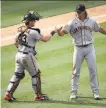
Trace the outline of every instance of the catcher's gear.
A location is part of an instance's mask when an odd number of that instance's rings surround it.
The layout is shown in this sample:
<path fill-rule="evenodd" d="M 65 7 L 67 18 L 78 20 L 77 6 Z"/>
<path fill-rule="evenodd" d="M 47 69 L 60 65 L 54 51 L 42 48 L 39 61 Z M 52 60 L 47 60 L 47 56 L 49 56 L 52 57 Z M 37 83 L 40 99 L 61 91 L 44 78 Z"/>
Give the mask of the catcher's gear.
<path fill-rule="evenodd" d="M 38 32 L 40 35 L 41 32 L 39 28 L 28 28 L 34 30 Z"/>
<path fill-rule="evenodd" d="M 21 80 L 25 77 L 25 73 L 23 72 L 24 73 L 20 73 L 16 72 L 15 75 L 14 74 L 10 81 L 9 86 L 7 91 L 12 95 L 10 96 L 12 96 L 18 86 L 20 82 L 20 80 Z"/>
<path fill-rule="evenodd" d="M 23 32 L 19 34 L 18 39 L 18 43 L 21 45 L 25 45 L 23 46 L 29 47 L 27 44 L 26 39 L 27 35 Z"/>
<path fill-rule="evenodd" d="M 32 76 L 32 86 L 34 90 L 37 95 L 38 96 L 42 94 L 41 91 L 41 82 L 40 75 L 40 71 L 39 68 L 37 74 Z"/>
<path fill-rule="evenodd" d="M 31 20 L 38 20 L 43 17 L 41 16 L 36 12 L 34 14 L 34 11 L 28 11 L 26 15 L 25 14 L 22 21 Z"/>

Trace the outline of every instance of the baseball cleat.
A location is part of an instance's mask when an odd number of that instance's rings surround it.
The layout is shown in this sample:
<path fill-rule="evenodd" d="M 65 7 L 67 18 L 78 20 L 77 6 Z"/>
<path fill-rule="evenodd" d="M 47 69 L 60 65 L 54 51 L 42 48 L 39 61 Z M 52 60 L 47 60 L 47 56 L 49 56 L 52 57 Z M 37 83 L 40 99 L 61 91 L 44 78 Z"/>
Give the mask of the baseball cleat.
<path fill-rule="evenodd" d="M 46 94 L 42 94 L 42 95 L 44 98 L 44 100 L 48 100 L 49 98 Z"/>
<path fill-rule="evenodd" d="M 12 95 L 13 100 L 15 100 L 17 99 L 13 96 Z"/>
<path fill-rule="evenodd" d="M 49 99 L 47 95 L 45 94 L 40 95 L 42 96 L 36 96 L 34 99 L 34 101 L 47 100 Z"/>
<path fill-rule="evenodd" d="M 100 100 L 100 98 L 99 94 L 94 93 L 93 96 L 94 94 L 94 99 L 96 100 Z"/>
<path fill-rule="evenodd" d="M 4 96 L 4 99 L 10 102 L 14 100 L 12 96 L 8 93 L 7 95 L 7 92 Z"/>
<path fill-rule="evenodd" d="M 76 99 L 77 97 L 73 92 L 70 97 L 70 99 Z"/>
<path fill-rule="evenodd" d="M 37 95 L 34 99 L 34 101 L 40 101 L 42 99 L 38 96 Z"/>

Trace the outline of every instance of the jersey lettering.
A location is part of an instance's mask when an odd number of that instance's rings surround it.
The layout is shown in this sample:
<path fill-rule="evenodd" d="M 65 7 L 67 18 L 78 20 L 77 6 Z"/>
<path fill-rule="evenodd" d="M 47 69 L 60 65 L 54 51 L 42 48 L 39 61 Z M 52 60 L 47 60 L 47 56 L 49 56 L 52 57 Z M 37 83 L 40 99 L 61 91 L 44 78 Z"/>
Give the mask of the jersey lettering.
<path fill-rule="evenodd" d="M 84 30 L 82 29 L 89 30 L 91 33 L 92 29 L 88 26 L 80 26 L 76 28 L 73 30 L 73 33 L 75 33 L 79 31 L 80 30 Z"/>

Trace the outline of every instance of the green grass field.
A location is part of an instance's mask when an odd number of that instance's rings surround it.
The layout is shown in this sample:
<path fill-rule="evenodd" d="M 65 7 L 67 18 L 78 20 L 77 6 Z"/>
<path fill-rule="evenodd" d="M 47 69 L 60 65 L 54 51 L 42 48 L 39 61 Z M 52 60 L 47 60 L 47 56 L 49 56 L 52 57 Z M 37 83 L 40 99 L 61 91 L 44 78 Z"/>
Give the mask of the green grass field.
<path fill-rule="evenodd" d="M 2 22 L 1 23 L 1 27 L 5 27 L 16 24 L 20 23 L 24 14 L 26 14 L 26 12 L 30 9 L 31 9 L 38 12 L 41 16 L 45 17 L 52 16 L 65 13 L 74 11 L 76 6 L 76 4 L 81 3 L 85 4 L 87 7 L 88 8 L 95 6 L 100 5 L 106 4 L 106 1 L 89 1 L 86 0 L 82 1 L 2 1 L 1 4 L 1 18 Z"/>
<path fill-rule="evenodd" d="M 34 95 L 33 90 L 31 86 L 31 79 L 28 73 L 26 71 L 26 76 L 21 82 L 15 94 L 16 98 L 17 96 L 17 101 L 12 103 L 6 102 L 6 101 L 2 99 L 2 104 L 2 108 L 30 108 L 28 107 L 35 108 L 78 108 L 76 107 L 83 108 L 105 108 L 106 106 L 106 40 L 106 36 L 99 33 L 94 33 L 95 45 L 97 61 L 97 66 L 99 83 L 100 93 L 102 100 L 97 101 L 93 99 L 92 93 L 90 88 L 89 79 L 89 73 L 88 68 L 85 61 L 84 62 L 81 69 L 81 73 L 79 83 L 79 87 L 78 96 L 80 96 L 81 97 L 75 100 L 70 100 L 69 97 L 71 92 L 71 88 L 70 84 L 72 73 L 72 64 L 73 46 L 70 40 L 70 36 L 69 35 L 62 37 L 55 36 L 48 42 L 47 43 L 39 42 L 36 48 L 38 50 L 38 54 L 37 57 L 39 62 L 40 68 L 42 72 L 41 76 L 42 80 L 42 88 L 45 93 L 47 93 L 50 98 L 50 100 L 46 101 L 34 102 L 33 99 Z M 1 55 L 2 53 L 1 61 L 2 65 L 1 67 L 2 71 L 1 75 L 2 93 L 2 98 L 6 90 L 9 81 L 14 72 L 14 63 L 16 51 L 17 50 L 14 45 L 10 45 L 1 48 Z M 103 23 L 102 26 L 106 27 L 106 23 Z"/>

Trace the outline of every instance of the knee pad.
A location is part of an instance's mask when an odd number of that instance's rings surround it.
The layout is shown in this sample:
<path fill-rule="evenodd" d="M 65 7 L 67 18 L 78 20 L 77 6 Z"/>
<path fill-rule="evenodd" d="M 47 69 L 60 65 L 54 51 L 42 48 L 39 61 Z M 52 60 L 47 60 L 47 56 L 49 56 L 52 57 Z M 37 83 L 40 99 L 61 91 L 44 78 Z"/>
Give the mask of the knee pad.
<path fill-rule="evenodd" d="M 19 84 L 21 79 L 20 78 L 20 77 L 16 75 L 16 72 L 15 75 L 13 75 L 9 83 L 7 91 L 11 93 L 12 95 L 16 89 L 17 88 Z"/>
<path fill-rule="evenodd" d="M 32 78 L 39 78 L 40 76 L 41 70 L 40 72 L 39 68 L 37 74 L 33 75 Z"/>
<path fill-rule="evenodd" d="M 22 73 L 15 72 L 16 77 L 20 80 L 24 78 L 25 77 L 25 73 L 24 72 Z"/>
<path fill-rule="evenodd" d="M 41 84 L 40 73 L 39 71 L 37 74 L 32 76 L 32 85 L 39 85 L 40 82 Z"/>

